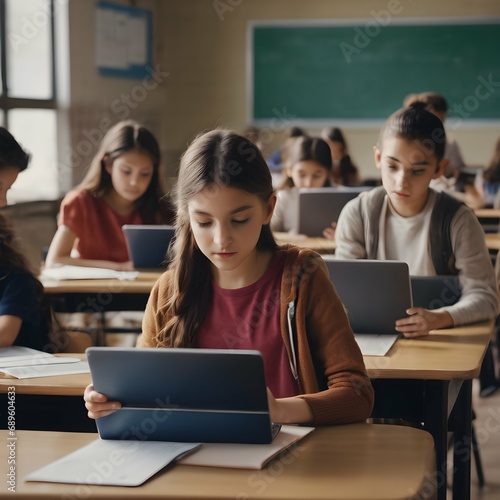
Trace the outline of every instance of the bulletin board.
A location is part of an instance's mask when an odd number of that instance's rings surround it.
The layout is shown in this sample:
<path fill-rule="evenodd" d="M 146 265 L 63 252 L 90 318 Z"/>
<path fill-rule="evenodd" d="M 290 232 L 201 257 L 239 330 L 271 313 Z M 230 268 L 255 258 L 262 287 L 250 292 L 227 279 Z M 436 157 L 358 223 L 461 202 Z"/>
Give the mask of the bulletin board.
<path fill-rule="evenodd" d="M 141 79 L 149 76 L 148 69 L 151 69 L 153 63 L 152 44 L 152 14 L 150 10 L 105 2 L 98 2 L 96 10 L 96 30 L 95 51 L 96 65 L 101 75 L 125 78 Z"/>

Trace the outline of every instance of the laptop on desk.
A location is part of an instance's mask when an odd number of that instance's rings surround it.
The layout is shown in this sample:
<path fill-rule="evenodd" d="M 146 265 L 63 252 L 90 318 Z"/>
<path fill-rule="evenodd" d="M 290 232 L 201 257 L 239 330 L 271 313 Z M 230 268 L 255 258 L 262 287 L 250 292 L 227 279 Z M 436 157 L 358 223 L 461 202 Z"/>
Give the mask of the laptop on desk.
<path fill-rule="evenodd" d="M 122 230 L 126 240 L 130 258 L 132 261 L 135 269 L 152 269 L 165 268 L 168 264 L 168 257 L 167 252 L 175 234 L 175 230 L 173 226 L 150 225 L 123 225 Z"/>
<path fill-rule="evenodd" d="M 331 256 L 323 256 L 328 268 L 331 280 L 346 309 L 352 329 L 363 354 L 368 355 L 385 355 L 400 335 L 395 329 L 395 321 L 407 316 L 406 310 L 412 306 L 412 295 L 408 265 L 404 262 L 360 259 L 356 260 L 339 260 Z"/>
<path fill-rule="evenodd" d="M 270 422 L 263 362 L 260 352 L 247 350 L 194 349 L 182 348 L 127 348 L 91 347 L 86 350 L 93 384 L 96 390 L 104 394 L 111 400 L 121 401 L 123 407 L 114 413 L 96 421 L 101 439 L 118 439 L 193 442 L 245 443 L 261 444 L 270 443 L 281 427 Z"/>
<path fill-rule="evenodd" d="M 331 187 L 299 189 L 298 218 L 298 226 L 295 232 L 313 237 L 323 236 L 323 230 L 331 225 L 331 223 L 337 221 L 341 211 L 347 202 L 358 196 L 363 191 L 367 191 L 372 187 Z"/>

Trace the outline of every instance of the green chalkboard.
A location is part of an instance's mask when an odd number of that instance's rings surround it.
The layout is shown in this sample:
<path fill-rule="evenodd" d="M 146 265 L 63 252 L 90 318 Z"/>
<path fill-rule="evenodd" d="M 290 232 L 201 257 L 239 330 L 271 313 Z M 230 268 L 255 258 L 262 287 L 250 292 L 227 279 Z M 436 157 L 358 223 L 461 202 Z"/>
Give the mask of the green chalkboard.
<path fill-rule="evenodd" d="M 496 19 L 470 24 L 460 24 L 458 20 L 450 24 L 416 24 L 412 23 L 381 25 L 374 20 L 362 20 L 356 25 L 298 24 L 254 24 L 249 27 L 251 49 L 250 53 L 249 77 L 252 118 L 256 122 L 279 118 L 285 113 L 299 121 L 384 119 L 401 105 L 405 95 L 416 92 L 435 91 L 445 96 L 450 106 L 450 117 L 472 120 L 500 120 L 500 20 Z"/>

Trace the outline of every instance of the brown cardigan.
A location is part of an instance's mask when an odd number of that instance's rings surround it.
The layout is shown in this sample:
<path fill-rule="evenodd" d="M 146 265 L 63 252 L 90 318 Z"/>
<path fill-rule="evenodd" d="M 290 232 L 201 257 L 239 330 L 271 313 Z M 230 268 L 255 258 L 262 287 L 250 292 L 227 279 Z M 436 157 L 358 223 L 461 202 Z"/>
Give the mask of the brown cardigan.
<path fill-rule="evenodd" d="M 279 248 L 279 252 L 286 252 L 286 256 L 281 287 L 281 333 L 290 359 L 293 360 L 288 323 L 289 305 L 294 304 L 295 316 L 292 322 L 294 330 L 297 374 L 302 398 L 309 404 L 314 416 L 313 425 L 346 423 L 363 420 L 369 417 L 373 404 L 373 389 L 367 376 L 362 356 L 351 329 L 343 306 L 332 284 L 325 264 L 321 257 L 313 251 L 288 245 Z M 159 278 L 152 291 L 147 305 L 143 322 L 143 332 L 138 341 L 138 347 L 156 347 L 154 338 L 169 318 L 169 312 L 165 307 L 169 295 L 171 274 L 167 271 Z"/>

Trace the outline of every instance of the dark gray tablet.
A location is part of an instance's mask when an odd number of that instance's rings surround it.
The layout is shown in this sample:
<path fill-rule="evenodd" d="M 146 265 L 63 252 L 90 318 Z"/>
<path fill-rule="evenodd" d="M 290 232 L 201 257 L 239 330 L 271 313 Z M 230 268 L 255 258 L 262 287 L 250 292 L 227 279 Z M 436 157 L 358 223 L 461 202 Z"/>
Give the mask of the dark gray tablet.
<path fill-rule="evenodd" d="M 121 401 L 123 407 L 115 413 L 97 420 L 97 428 L 102 439 L 152 440 L 157 441 L 247 443 L 262 444 L 271 442 L 280 427 L 271 424 L 268 407 L 266 386 L 262 356 L 258 351 L 242 350 L 90 347 L 86 351 L 95 390 L 104 394 L 111 400 Z"/>
<path fill-rule="evenodd" d="M 450 275 L 439 275 L 435 276 L 411 276 L 411 282 L 414 307 L 422 307 L 431 310 L 455 304 L 461 298 L 461 287 L 458 276 Z"/>
<path fill-rule="evenodd" d="M 148 225 L 124 225 L 122 228 L 127 244 L 129 255 L 136 269 L 153 269 L 166 267 L 168 264 L 167 252 L 175 233 L 174 226 Z"/>
<path fill-rule="evenodd" d="M 353 332 L 357 334 L 396 334 L 395 321 L 407 316 L 406 310 L 412 306 L 412 295 L 408 265 L 404 262 L 360 259 L 356 260 L 337 260 L 332 256 L 324 256 L 331 280 L 341 299 L 347 311 Z"/>
<path fill-rule="evenodd" d="M 347 202 L 358 196 L 362 192 L 371 189 L 371 187 L 326 187 L 324 188 L 311 188 L 299 190 L 298 221 L 297 233 L 313 237 L 322 236 L 324 229 L 331 226 L 331 223 L 337 221 L 341 211 Z"/>

